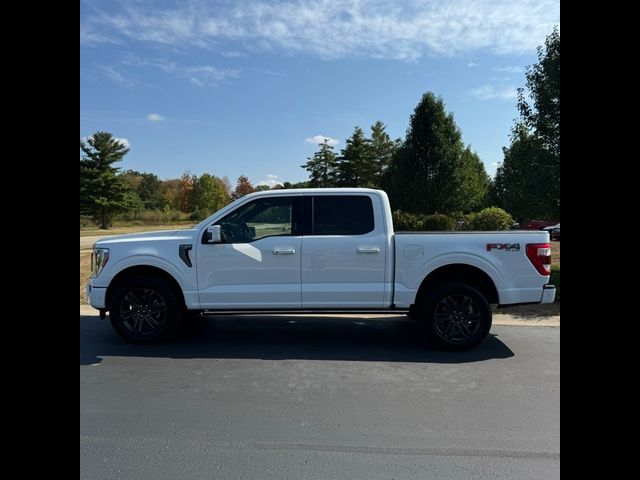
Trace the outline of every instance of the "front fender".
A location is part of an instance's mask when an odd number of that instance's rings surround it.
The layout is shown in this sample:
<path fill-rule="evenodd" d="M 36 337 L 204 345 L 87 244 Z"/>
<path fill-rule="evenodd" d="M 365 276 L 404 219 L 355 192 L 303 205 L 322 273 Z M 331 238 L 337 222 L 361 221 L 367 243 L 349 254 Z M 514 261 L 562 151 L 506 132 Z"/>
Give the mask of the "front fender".
<path fill-rule="evenodd" d="M 109 286 L 114 278 L 120 273 L 129 268 L 142 266 L 155 267 L 169 274 L 178 284 L 182 292 L 187 308 L 199 308 L 199 302 L 196 281 L 195 268 L 190 268 L 190 275 L 186 275 L 184 271 L 165 259 L 156 255 L 148 254 L 141 254 L 122 259 L 112 264 L 108 271 L 103 271 L 97 279 L 94 279 L 93 285 L 99 287 L 105 288 Z M 100 283 L 96 282 L 100 279 Z"/>

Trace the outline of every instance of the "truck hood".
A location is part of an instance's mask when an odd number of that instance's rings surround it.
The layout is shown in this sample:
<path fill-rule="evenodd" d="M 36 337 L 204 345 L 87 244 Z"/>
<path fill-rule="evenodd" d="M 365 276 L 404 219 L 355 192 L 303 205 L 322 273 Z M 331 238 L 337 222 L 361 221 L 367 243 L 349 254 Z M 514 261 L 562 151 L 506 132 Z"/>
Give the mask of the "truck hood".
<path fill-rule="evenodd" d="M 145 232 L 129 234 L 109 236 L 100 239 L 95 242 L 94 246 L 99 247 L 108 247 L 111 245 L 117 245 L 131 243 L 137 243 L 149 241 L 167 240 L 169 239 L 176 240 L 178 239 L 191 240 L 196 233 L 196 229 L 183 229 L 179 230 L 169 230 Z"/>

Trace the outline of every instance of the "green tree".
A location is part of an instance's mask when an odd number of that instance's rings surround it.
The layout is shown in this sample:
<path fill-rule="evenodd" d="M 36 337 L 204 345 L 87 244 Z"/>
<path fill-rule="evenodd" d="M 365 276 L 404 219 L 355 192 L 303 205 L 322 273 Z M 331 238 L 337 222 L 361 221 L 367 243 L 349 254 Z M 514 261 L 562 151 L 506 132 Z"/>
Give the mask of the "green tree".
<path fill-rule="evenodd" d="M 142 173 L 132 170 L 127 170 L 119 174 L 119 175 L 125 188 L 125 192 L 123 202 L 127 211 L 139 211 L 144 209 L 144 205 L 138 194 L 138 190 L 142 177 Z"/>
<path fill-rule="evenodd" d="M 411 213 L 448 213 L 468 211 L 486 189 L 480 186 L 487 181 L 486 175 L 480 167 L 477 155 L 464 148 L 460 132 L 451 113 L 446 113 L 442 98 L 428 92 L 423 95 L 410 118 L 410 123 L 405 140 L 395 153 L 386 175 L 384 183 L 394 209 L 398 209 Z"/>
<path fill-rule="evenodd" d="M 261 185 L 257 185 L 255 188 L 256 193 L 257 192 L 270 190 L 272 188 L 268 185 L 262 184 Z"/>
<path fill-rule="evenodd" d="M 150 210 L 159 210 L 163 208 L 165 203 L 162 193 L 162 183 L 156 174 L 149 173 L 141 173 L 141 178 L 137 188 L 137 193 L 145 209 Z"/>
<path fill-rule="evenodd" d="M 155 174 L 143 172 L 139 172 L 134 170 L 127 170 L 121 174 L 123 180 L 127 187 L 127 194 L 132 200 L 134 204 L 133 210 L 139 210 L 143 209 L 150 210 L 158 210 L 162 209 L 165 203 L 162 191 L 162 183 Z"/>
<path fill-rule="evenodd" d="M 521 121 L 542 141 L 543 145 L 559 162 L 560 152 L 560 36 L 557 26 L 546 39 L 544 49 L 541 45 L 537 50 L 539 62 L 526 68 L 526 86 L 533 101 L 533 105 L 528 104 L 523 88 L 518 90 L 518 110 L 521 116 Z"/>
<path fill-rule="evenodd" d="M 84 155 L 80 158 L 80 213 L 92 214 L 102 230 L 109 228 L 114 214 L 127 209 L 128 204 L 126 200 L 126 187 L 122 179 L 118 174 L 120 169 L 112 165 L 121 161 L 130 149 L 115 138 L 111 133 L 99 131 L 80 142 L 80 148 Z"/>
<path fill-rule="evenodd" d="M 455 198 L 455 202 L 459 211 L 465 213 L 474 211 L 484 206 L 488 193 L 490 180 L 483 163 L 476 152 L 471 151 L 468 146 L 462 151 L 460 168 L 457 175 L 457 190 Z"/>
<path fill-rule="evenodd" d="M 199 212 L 201 218 L 204 218 L 229 203 L 230 199 L 223 180 L 208 173 L 203 173 L 200 177 L 196 177 L 194 184 L 193 195 L 193 202 L 194 210 Z"/>
<path fill-rule="evenodd" d="M 513 131 L 511 145 L 507 148 L 503 148 L 504 156 L 503 164 L 499 166 L 493 183 L 493 197 L 497 198 L 497 204 L 514 215 L 522 226 L 528 220 L 536 218 L 559 218 L 559 203 L 554 182 L 550 177 L 549 164 L 553 162 L 553 155 L 545 146 L 543 140 L 533 134 L 523 125 L 519 124 Z"/>
<path fill-rule="evenodd" d="M 238 177 L 236 186 L 232 196 L 235 199 L 241 198 L 242 196 L 246 195 L 255 191 L 255 189 L 249 180 L 244 174 Z"/>
<path fill-rule="evenodd" d="M 497 199 L 499 204 L 514 215 L 521 223 L 534 218 L 560 219 L 560 36 L 557 26 L 546 39 L 545 46 L 538 47 L 538 63 L 526 69 L 526 86 L 533 104 L 528 104 L 524 89 L 519 89 L 517 108 L 520 114 L 520 118 L 512 130 L 510 147 L 503 148 L 504 160 L 495 177 L 491 196 Z"/>
<path fill-rule="evenodd" d="M 375 180 L 373 184 L 378 187 L 382 185 L 382 179 L 391 162 L 393 155 L 401 143 L 400 139 L 393 141 L 385 130 L 387 126 L 381 121 L 377 121 L 371 128 L 370 151 L 371 149 L 371 160 L 374 166 L 375 174 Z"/>
<path fill-rule="evenodd" d="M 333 151 L 333 147 L 325 140 L 320 146 L 320 150 L 314 154 L 311 158 L 307 157 L 308 162 L 301 166 L 310 172 L 310 178 L 308 184 L 309 187 L 334 187 L 336 180 L 336 155 Z M 302 188 L 295 186 L 293 188 Z"/>
<path fill-rule="evenodd" d="M 336 185 L 343 187 L 368 187 L 375 186 L 376 180 L 376 167 L 373 162 L 372 153 L 370 146 L 370 141 L 366 138 L 362 129 L 356 126 L 351 137 L 347 139 L 345 148 L 341 150 L 341 155 L 336 160 Z"/>

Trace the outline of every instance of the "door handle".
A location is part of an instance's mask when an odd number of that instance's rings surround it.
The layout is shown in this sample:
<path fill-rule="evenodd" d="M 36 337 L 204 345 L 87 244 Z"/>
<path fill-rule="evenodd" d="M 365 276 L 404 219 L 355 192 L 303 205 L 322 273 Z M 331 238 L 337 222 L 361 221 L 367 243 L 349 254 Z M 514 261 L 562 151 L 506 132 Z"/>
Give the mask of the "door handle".
<path fill-rule="evenodd" d="M 274 255 L 291 255 L 295 254 L 295 249 L 274 249 L 273 252 Z"/>
<path fill-rule="evenodd" d="M 380 248 L 374 247 L 361 247 L 357 249 L 358 254 L 359 253 L 368 254 L 375 254 L 380 253 Z"/>

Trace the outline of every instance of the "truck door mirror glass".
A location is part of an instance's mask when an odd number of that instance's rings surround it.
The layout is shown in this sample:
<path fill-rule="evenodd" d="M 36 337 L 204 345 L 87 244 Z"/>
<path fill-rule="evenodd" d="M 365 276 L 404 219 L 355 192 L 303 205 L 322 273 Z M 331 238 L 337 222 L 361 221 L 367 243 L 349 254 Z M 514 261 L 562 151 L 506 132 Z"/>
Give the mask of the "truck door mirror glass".
<path fill-rule="evenodd" d="M 207 227 L 207 243 L 222 243 L 221 226 L 219 225 L 215 225 Z"/>

